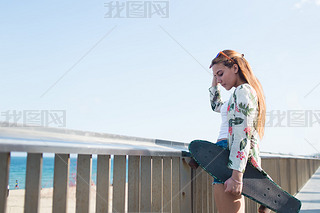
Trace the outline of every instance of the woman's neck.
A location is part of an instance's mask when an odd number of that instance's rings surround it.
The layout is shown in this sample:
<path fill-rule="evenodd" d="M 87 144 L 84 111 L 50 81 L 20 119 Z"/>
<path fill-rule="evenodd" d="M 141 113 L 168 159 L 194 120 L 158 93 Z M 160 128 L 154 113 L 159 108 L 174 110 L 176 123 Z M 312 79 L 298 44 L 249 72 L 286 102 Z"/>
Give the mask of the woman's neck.
<path fill-rule="evenodd" d="M 235 87 L 237 87 L 245 83 L 247 83 L 247 82 L 240 79 L 236 82 Z"/>

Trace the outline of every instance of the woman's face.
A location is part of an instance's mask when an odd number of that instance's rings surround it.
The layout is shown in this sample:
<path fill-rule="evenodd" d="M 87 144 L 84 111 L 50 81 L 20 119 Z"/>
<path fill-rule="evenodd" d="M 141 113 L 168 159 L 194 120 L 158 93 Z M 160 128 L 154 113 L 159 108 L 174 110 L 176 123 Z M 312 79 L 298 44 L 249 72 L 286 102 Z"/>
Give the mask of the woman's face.
<path fill-rule="evenodd" d="M 217 83 L 220 83 L 226 90 L 230 90 L 232 87 L 237 86 L 238 86 L 239 78 L 237 72 L 238 74 L 238 67 L 237 65 L 233 65 L 231 68 L 227 68 L 229 67 L 223 65 L 223 63 L 214 64 L 212 68 L 214 77 L 217 79 Z"/>

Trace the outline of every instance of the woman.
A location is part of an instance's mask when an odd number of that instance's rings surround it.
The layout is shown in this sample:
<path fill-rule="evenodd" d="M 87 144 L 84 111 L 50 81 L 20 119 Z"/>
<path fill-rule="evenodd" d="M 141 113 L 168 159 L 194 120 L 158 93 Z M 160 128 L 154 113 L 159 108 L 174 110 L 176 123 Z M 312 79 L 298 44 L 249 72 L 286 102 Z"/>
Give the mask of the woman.
<path fill-rule="evenodd" d="M 241 194 L 242 190 L 242 181 L 247 161 L 250 160 L 253 165 L 261 170 L 261 160 L 259 156 L 259 142 L 262 138 L 264 133 L 265 115 L 265 102 L 262 87 L 259 81 L 254 75 L 251 68 L 244 55 L 232 50 L 225 50 L 220 52 L 212 61 L 210 68 L 212 68 L 214 77 L 213 78 L 212 87 L 209 88 L 210 94 L 211 106 L 214 111 L 222 113 L 222 123 L 217 144 L 228 148 L 230 152 L 228 167 L 233 170 L 232 175 L 224 184 L 216 180 L 214 182 L 214 195 L 217 208 L 220 213 L 243 213 L 245 208 L 244 198 Z M 236 87 L 228 102 L 224 104 L 221 100 L 220 91 L 220 84 L 227 90 Z M 270 212 L 270 210 L 260 205 L 259 212 Z"/>

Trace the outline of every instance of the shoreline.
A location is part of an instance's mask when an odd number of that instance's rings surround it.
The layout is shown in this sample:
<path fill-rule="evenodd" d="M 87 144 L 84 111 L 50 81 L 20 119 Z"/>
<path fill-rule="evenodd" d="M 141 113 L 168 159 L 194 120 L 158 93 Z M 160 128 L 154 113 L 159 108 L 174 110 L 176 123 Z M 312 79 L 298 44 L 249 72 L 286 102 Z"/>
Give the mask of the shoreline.
<path fill-rule="evenodd" d="M 24 203 L 25 189 L 14 189 L 9 191 L 9 195 L 7 199 L 7 213 L 23 213 L 24 211 Z M 53 187 L 49 188 L 42 188 L 40 194 L 39 211 L 40 213 L 45 212 L 52 212 L 53 191 Z M 75 212 L 76 204 L 76 186 L 69 186 L 68 193 L 68 198 L 67 211 L 68 213 Z M 90 202 L 89 206 L 90 210 L 88 211 L 93 213 L 95 212 L 96 198 L 96 186 L 91 184 L 90 189 Z M 110 185 L 109 188 L 109 200 L 108 202 L 109 206 L 109 210 L 111 210 L 112 204 L 112 185 Z"/>

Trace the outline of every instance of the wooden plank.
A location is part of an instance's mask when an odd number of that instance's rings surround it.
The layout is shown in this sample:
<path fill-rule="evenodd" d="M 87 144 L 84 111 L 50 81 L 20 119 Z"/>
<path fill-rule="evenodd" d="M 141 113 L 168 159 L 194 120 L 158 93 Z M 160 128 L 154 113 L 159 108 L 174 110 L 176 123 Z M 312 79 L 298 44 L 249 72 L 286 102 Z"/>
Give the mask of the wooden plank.
<path fill-rule="evenodd" d="M 180 174 L 180 158 L 178 157 L 173 157 L 172 160 L 172 213 L 180 213 Z"/>
<path fill-rule="evenodd" d="M 161 199 L 162 189 L 162 161 L 161 157 L 152 157 L 152 212 L 159 212 L 161 211 L 162 197 Z"/>
<path fill-rule="evenodd" d="M 96 193 L 96 213 L 106 213 L 108 212 L 108 208 L 109 202 L 108 204 L 109 194 L 109 184 L 110 186 L 109 175 L 110 155 L 98 155 L 97 158 L 97 172 Z"/>
<path fill-rule="evenodd" d="M 151 157 L 149 156 L 141 156 L 141 195 L 140 212 L 151 212 Z"/>
<path fill-rule="evenodd" d="M 314 169 L 314 161 L 312 158 L 310 161 L 311 177 L 312 177 L 315 172 Z"/>
<path fill-rule="evenodd" d="M 124 155 L 115 155 L 114 157 L 113 172 L 113 187 L 112 208 L 112 212 L 125 212 L 125 194 L 126 174 L 126 156 Z"/>
<path fill-rule="evenodd" d="M 128 163 L 128 212 L 139 212 L 139 172 L 140 160 L 140 156 L 129 156 Z"/>
<path fill-rule="evenodd" d="M 202 192 L 202 179 L 203 169 L 199 166 L 196 171 L 196 212 L 202 212 L 202 195 L 203 197 Z"/>
<path fill-rule="evenodd" d="M 28 153 L 27 158 L 26 178 L 25 195 L 25 207 L 24 212 L 27 213 L 35 213 L 39 212 L 39 206 L 40 194 L 41 186 L 42 164 L 42 152 L 41 154 L 37 153 Z"/>
<path fill-rule="evenodd" d="M 4 213 L 6 212 L 7 202 L 8 189 L 7 189 L 9 177 L 10 158 L 10 153 L 0 153 L 0 194 L 0 213 Z"/>
<path fill-rule="evenodd" d="M 258 212 L 258 204 L 252 200 L 246 197 L 244 197 L 245 201 L 245 212 L 250 212 L 254 213 Z"/>
<path fill-rule="evenodd" d="M 308 181 L 309 177 L 307 176 L 309 176 L 308 165 L 308 160 L 306 159 L 304 159 L 304 184 L 303 184 L 304 186 L 307 181 Z"/>
<path fill-rule="evenodd" d="M 218 213 L 217 205 L 215 203 L 215 198 L 214 200 L 214 213 Z M 214 189 L 213 191 L 213 198 L 214 196 Z"/>
<path fill-rule="evenodd" d="M 54 171 L 54 176 L 53 193 L 53 197 L 52 212 L 55 213 L 66 213 L 67 211 L 67 203 L 69 179 L 69 173 L 70 161 L 69 154 L 55 154 Z"/>
<path fill-rule="evenodd" d="M 207 213 L 208 211 L 208 200 L 207 183 L 207 173 L 204 171 L 203 170 L 202 177 L 202 211 L 203 213 Z"/>
<path fill-rule="evenodd" d="M 85 213 L 89 212 L 90 189 L 91 177 L 91 173 L 92 157 L 91 155 L 87 155 L 81 154 L 82 155 L 78 155 L 77 164 L 77 168 L 76 189 L 76 213 Z"/>
<path fill-rule="evenodd" d="M 212 184 L 212 198 L 213 202 L 212 200 L 213 204 L 213 213 L 217 213 L 218 211 L 217 212 L 217 207 L 215 203 L 214 191 L 214 187 Z M 214 180 L 214 178 L 212 178 L 212 181 L 211 184 Z"/>
<path fill-rule="evenodd" d="M 180 159 L 180 183 L 181 197 L 180 208 L 180 212 L 186 213 L 190 213 L 192 212 L 192 208 L 191 189 L 191 169 L 187 162 L 189 162 L 190 158 L 184 157 Z"/>
<path fill-rule="evenodd" d="M 310 159 L 306 160 L 308 161 L 308 179 L 310 179 L 313 174 L 312 167 L 312 160 Z"/>
<path fill-rule="evenodd" d="M 292 158 L 291 160 L 290 158 L 290 192 L 292 195 L 296 195 L 296 192 L 297 194 L 299 189 L 298 186 L 299 186 L 298 179 L 298 172 L 297 174 L 298 169 L 297 168 L 298 164 L 297 159 Z"/>
<path fill-rule="evenodd" d="M 317 164 L 319 160 L 313 159 L 313 174 L 317 171 L 318 167 L 318 164 Z"/>
<path fill-rule="evenodd" d="M 197 211 L 196 208 L 197 205 L 196 204 L 197 199 L 195 198 L 197 198 L 196 189 L 196 177 L 197 173 L 195 169 L 191 169 L 191 189 L 192 197 L 191 195 L 192 203 L 192 212 L 196 212 Z"/>
<path fill-rule="evenodd" d="M 288 162 L 290 160 L 286 158 L 282 158 L 280 159 L 279 160 L 279 166 L 280 176 L 281 188 L 285 190 L 285 191 L 289 191 L 290 187 L 290 175 L 289 177 L 290 171 L 290 166 Z"/>
<path fill-rule="evenodd" d="M 290 158 L 289 161 L 289 192 L 290 194 L 295 195 L 296 194 L 298 189 L 297 188 L 297 182 L 296 165 L 296 159 Z"/>
<path fill-rule="evenodd" d="M 245 197 L 244 199 L 245 207 L 245 212 L 251 212 L 250 209 L 251 211 L 251 207 L 249 205 L 249 199 Z"/>
<path fill-rule="evenodd" d="M 171 203 L 172 197 L 171 190 L 172 186 L 171 167 L 171 157 L 164 157 L 163 160 L 163 203 L 162 212 L 170 213 L 171 211 Z"/>
<path fill-rule="evenodd" d="M 276 183 L 281 186 L 281 175 L 280 166 L 280 162 L 281 158 L 279 158 L 275 159 L 275 163 L 274 161 L 276 174 L 274 177 L 275 179 L 273 180 L 276 180 Z"/>
<path fill-rule="evenodd" d="M 298 190 L 299 192 L 303 185 L 303 159 L 297 159 L 297 165 L 296 163 L 297 167 L 296 166 L 297 170 L 298 186 Z"/>
<path fill-rule="evenodd" d="M 316 162 L 313 158 L 312 163 L 312 176 L 315 172 L 316 170 Z"/>
<path fill-rule="evenodd" d="M 213 213 L 213 193 L 212 195 L 213 191 L 213 184 L 212 186 L 213 179 L 211 175 L 207 174 L 207 183 L 208 199 L 208 211 L 209 213 Z"/>
<path fill-rule="evenodd" d="M 274 158 L 270 159 L 262 159 L 262 166 L 263 170 L 267 172 L 270 175 L 274 182 L 277 182 L 275 183 L 279 184 L 279 179 L 278 168 L 277 164 L 278 158 Z"/>
<path fill-rule="evenodd" d="M 304 186 L 306 178 L 306 168 L 305 159 L 302 159 L 302 166 L 300 168 L 302 172 L 302 188 Z"/>

